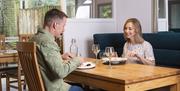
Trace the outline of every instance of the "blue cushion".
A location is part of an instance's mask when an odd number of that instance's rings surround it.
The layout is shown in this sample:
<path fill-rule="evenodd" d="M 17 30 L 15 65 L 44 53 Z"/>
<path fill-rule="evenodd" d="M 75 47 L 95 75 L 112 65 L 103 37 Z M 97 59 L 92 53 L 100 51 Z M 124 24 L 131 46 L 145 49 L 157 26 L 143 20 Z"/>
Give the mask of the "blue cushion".
<path fill-rule="evenodd" d="M 159 33 L 145 33 L 144 32 L 143 37 L 146 41 L 150 42 L 153 48 L 156 61 L 156 64 L 159 65 L 163 65 L 167 66 L 176 67 L 180 68 L 180 33 L 168 32 Z M 95 34 L 93 35 L 94 41 L 94 43 L 96 43 L 100 45 L 101 52 L 100 53 L 104 52 L 105 48 L 105 47 L 109 46 L 113 46 L 118 53 L 118 54 L 120 57 L 123 51 L 123 47 L 125 42 L 123 35 L 123 33 L 104 33 L 102 34 Z"/>
<path fill-rule="evenodd" d="M 143 36 L 145 40 L 151 43 L 154 49 L 163 49 L 176 50 L 180 50 L 180 33 L 159 33 L 161 34 L 157 33 L 151 33 L 149 34 L 144 34 Z"/>
<path fill-rule="evenodd" d="M 105 47 L 112 46 L 114 47 L 115 51 L 117 51 L 119 56 L 121 55 L 123 50 L 122 49 L 124 45 L 125 41 L 122 33 L 106 33 L 108 34 L 105 33 L 103 34 L 95 34 L 93 35 L 94 41 L 95 44 L 99 44 L 100 46 L 100 50 L 103 51 L 105 50 Z"/>
<path fill-rule="evenodd" d="M 158 65 L 162 65 L 163 66 L 164 65 L 169 66 L 180 67 L 180 51 L 176 50 L 170 50 L 162 49 L 164 50 L 160 49 L 154 49 L 154 55 L 156 60 L 156 64 Z"/>

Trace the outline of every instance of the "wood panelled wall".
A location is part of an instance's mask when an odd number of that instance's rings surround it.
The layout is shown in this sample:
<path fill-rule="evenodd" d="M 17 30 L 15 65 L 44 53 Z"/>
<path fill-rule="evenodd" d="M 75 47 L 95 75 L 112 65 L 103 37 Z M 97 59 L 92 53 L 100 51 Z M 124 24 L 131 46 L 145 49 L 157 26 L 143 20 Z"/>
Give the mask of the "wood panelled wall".
<path fill-rule="evenodd" d="M 53 8 L 61 9 L 60 8 L 60 6 L 45 6 L 41 7 L 26 9 L 20 9 L 19 12 L 19 34 L 33 34 L 37 32 L 37 28 L 40 27 L 42 27 L 43 23 L 44 16 L 47 11 Z"/>
<path fill-rule="evenodd" d="M 36 33 L 37 32 L 37 28 L 40 27 L 42 27 L 45 13 L 49 10 L 55 8 L 60 10 L 62 8 L 59 6 L 44 6 L 42 7 L 35 8 L 25 9 L 20 9 L 19 12 L 19 30 L 18 32 L 19 36 L 24 35 L 32 35 Z M 56 38 L 56 42 L 57 42 L 61 49 L 61 51 L 59 52 L 63 53 L 63 36 L 60 38 Z"/>

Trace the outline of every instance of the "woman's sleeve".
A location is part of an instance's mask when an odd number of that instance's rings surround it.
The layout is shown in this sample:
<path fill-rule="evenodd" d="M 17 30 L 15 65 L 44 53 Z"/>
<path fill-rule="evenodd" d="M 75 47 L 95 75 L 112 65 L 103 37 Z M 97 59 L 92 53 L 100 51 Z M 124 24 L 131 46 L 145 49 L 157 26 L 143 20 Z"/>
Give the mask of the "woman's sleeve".
<path fill-rule="evenodd" d="M 151 61 L 155 61 L 153 50 L 153 47 L 152 46 L 148 41 L 145 45 L 145 50 L 144 48 L 145 52 L 145 59 L 147 59 Z"/>
<path fill-rule="evenodd" d="M 125 43 L 123 49 L 122 57 L 125 57 L 127 49 L 127 43 Z"/>

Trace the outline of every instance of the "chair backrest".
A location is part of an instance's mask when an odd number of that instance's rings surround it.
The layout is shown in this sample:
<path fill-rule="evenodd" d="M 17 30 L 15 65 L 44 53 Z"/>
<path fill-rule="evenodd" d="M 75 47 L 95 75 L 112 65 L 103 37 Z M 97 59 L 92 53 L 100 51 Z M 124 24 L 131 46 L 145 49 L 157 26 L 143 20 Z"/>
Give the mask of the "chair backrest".
<path fill-rule="evenodd" d="M 20 34 L 19 37 L 19 41 L 22 42 L 28 42 L 29 40 L 33 35 L 34 34 Z"/>
<path fill-rule="evenodd" d="M 3 50 L 5 46 L 5 35 L 0 35 L 0 51 L 2 49 Z"/>
<path fill-rule="evenodd" d="M 34 42 L 18 42 L 17 45 L 17 49 L 20 61 L 25 77 L 26 81 L 28 85 L 29 91 L 45 91 L 44 83 L 43 82 L 40 72 L 39 66 L 37 61 L 36 50 L 36 43 Z"/>
<path fill-rule="evenodd" d="M 0 39 L 1 41 L 5 41 L 5 35 L 0 35 Z"/>

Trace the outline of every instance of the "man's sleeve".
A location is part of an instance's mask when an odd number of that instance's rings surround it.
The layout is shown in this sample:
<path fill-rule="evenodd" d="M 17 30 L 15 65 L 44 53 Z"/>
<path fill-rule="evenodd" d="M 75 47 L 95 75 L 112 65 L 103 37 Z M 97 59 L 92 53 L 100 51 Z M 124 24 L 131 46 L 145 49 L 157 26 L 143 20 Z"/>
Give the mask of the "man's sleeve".
<path fill-rule="evenodd" d="M 64 78 L 65 77 L 79 66 L 80 64 L 79 58 L 76 57 L 72 59 L 67 63 L 64 63 L 62 58 L 61 57 L 59 50 L 58 50 L 50 44 L 46 44 L 48 45 L 41 45 L 40 48 L 40 52 L 41 50 L 44 57 L 44 61 L 46 62 L 49 69 L 50 70 L 61 78 Z"/>

